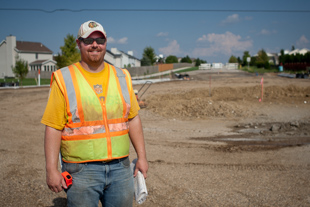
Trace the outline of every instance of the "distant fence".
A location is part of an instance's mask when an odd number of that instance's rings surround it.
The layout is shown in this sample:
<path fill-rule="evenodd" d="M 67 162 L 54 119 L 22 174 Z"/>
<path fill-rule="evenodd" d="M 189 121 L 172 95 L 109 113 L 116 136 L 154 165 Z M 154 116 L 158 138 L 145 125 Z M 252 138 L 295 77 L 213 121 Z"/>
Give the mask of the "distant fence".
<path fill-rule="evenodd" d="M 238 69 L 238 65 L 240 64 L 237 63 L 226 63 L 226 67 L 225 65 L 226 69 Z"/>
<path fill-rule="evenodd" d="M 297 71 L 304 71 L 310 68 L 310 63 L 285 63 L 284 65 L 284 69 L 286 70 Z"/>
<path fill-rule="evenodd" d="M 50 71 L 41 71 L 40 73 L 40 77 L 43 79 L 50 79 L 51 77 L 52 72 Z M 27 78 L 37 78 L 38 76 L 38 71 L 29 71 L 26 77 Z"/>
<path fill-rule="evenodd" d="M 179 68 L 188 67 L 194 67 L 194 63 L 176 63 L 174 64 L 160 64 L 155 66 L 151 66 L 133 67 L 127 68 L 132 77 L 139 76 L 147 75 L 164 71 L 171 70 Z"/>
<path fill-rule="evenodd" d="M 149 66 L 133 67 L 127 68 L 132 77 L 146 75 L 160 72 L 175 69 L 185 67 L 194 67 L 194 64 L 186 63 L 177 63 L 173 64 L 162 64 L 154 66 Z M 51 77 L 52 72 L 50 71 L 41 71 L 40 76 L 43 79 L 50 79 Z M 37 78 L 38 76 L 38 71 L 29 71 L 26 78 Z"/>

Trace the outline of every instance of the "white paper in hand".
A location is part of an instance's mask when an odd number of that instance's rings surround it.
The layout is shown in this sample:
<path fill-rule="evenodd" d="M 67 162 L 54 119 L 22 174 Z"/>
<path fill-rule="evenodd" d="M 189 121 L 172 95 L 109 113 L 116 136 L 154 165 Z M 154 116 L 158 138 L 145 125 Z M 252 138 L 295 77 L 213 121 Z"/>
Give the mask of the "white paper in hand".
<path fill-rule="evenodd" d="M 139 170 L 137 174 L 137 175 L 134 179 L 135 198 L 135 199 L 138 204 L 142 204 L 146 199 L 148 194 L 146 185 L 145 180 L 143 175 Z M 132 171 L 134 174 L 135 167 L 137 160 L 136 158 L 135 161 L 134 159 L 130 165 Z"/>

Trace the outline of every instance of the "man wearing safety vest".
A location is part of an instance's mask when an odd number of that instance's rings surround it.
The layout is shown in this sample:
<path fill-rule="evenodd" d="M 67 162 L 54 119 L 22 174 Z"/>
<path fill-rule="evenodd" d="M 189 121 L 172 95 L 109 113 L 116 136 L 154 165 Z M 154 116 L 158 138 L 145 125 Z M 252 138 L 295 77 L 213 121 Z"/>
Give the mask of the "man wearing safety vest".
<path fill-rule="evenodd" d="M 81 61 L 56 71 L 52 75 L 49 99 L 41 122 L 46 125 L 44 146 L 46 163 L 46 182 L 52 192 L 59 192 L 65 189 L 67 196 L 67 203 L 69 207 L 78 206 L 97 206 L 100 200 L 103 206 L 127 207 L 132 206 L 134 191 L 133 178 L 139 171 L 147 178 L 148 165 L 141 122 L 138 114 L 139 108 L 132 86 L 130 75 L 127 70 L 120 69 L 103 61 L 106 51 L 107 39 L 106 32 L 100 24 L 94 21 L 89 21 L 81 24 L 76 41 L 81 53 Z M 130 140 L 133 145 L 137 154 L 137 161 L 134 176 L 130 170 L 129 152 Z M 62 171 L 66 171 L 72 176 L 73 185 L 68 188 L 64 179 L 58 170 L 59 150 L 61 153 Z"/>

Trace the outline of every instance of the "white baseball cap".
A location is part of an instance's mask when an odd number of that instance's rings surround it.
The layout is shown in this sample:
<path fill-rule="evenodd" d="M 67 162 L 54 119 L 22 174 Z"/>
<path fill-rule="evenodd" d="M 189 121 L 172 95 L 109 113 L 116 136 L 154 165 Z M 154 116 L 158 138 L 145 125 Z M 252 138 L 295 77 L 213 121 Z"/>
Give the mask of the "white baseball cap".
<path fill-rule="evenodd" d="M 104 36 L 106 39 L 106 33 L 104 29 L 101 24 L 98 23 L 92 20 L 91 20 L 82 24 L 79 29 L 77 38 L 83 37 L 81 38 L 86 38 L 91 34 L 96 31 L 101 32 Z"/>

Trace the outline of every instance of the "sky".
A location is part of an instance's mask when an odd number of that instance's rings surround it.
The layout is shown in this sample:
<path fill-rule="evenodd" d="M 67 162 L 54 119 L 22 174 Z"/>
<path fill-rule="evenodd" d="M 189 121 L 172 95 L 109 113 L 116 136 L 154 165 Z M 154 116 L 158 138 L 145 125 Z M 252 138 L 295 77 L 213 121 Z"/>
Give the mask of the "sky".
<path fill-rule="evenodd" d="M 113 1 L 101 0 L 83 1 L 77 0 L 73 1 L 67 0 L 58 1 L 36 0 L 29 1 L 21 0 L 0 1 L 0 42 L 10 35 L 16 36 L 16 40 L 23 41 L 40 42 L 56 54 L 61 52 L 60 47 L 64 45 L 64 38 L 69 34 L 76 36 L 81 24 L 89 20 L 93 20 L 102 24 L 107 33 L 108 40 L 107 49 L 116 48 L 124 52 L 133 51 L 135 57 L 141 60 L 145 47 L 152 47 L 157 55 L 184 57 L 199 58 L 210 63 L 220 62 L 227 63 L 231 55 L 242 58 L 244 51 L 249 51 L 250 55 L 254 55 L 262 49 L 269 53 L 279 53 L 281 49 L 291 50 L 293 45 L 296 49 L 310 48 L 310 29 L 309 25 L 310 13 L 310 0 L 259 0 L 255 1 L 243 0 L 218 0 L 214 1 L 204 0 L 159 0 L 155 1 L 139 0 L 121 0 Z"/>

